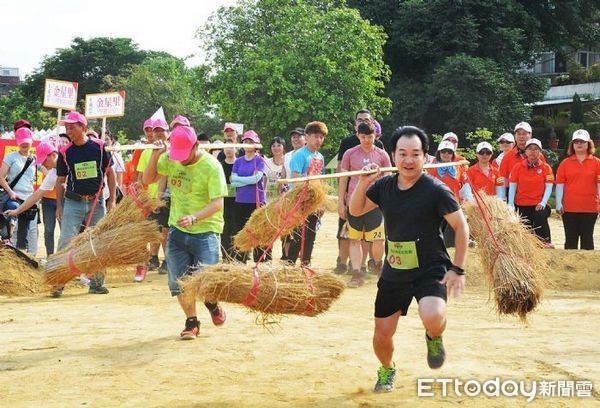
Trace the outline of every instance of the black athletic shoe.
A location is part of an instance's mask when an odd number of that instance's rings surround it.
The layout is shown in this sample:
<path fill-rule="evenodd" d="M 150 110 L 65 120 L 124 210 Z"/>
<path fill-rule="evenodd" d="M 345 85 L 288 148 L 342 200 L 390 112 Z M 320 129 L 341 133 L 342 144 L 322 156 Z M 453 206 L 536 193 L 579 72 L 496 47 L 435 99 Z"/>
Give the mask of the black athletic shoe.
<path fill-rule="evenodd" d="M 158 269 L 160 264 L 159 261 L 158 256 L 156 255 L 152 256 L 151 256 L 147 264 L 148 266 L 148 270 L 153 271 Z"/>

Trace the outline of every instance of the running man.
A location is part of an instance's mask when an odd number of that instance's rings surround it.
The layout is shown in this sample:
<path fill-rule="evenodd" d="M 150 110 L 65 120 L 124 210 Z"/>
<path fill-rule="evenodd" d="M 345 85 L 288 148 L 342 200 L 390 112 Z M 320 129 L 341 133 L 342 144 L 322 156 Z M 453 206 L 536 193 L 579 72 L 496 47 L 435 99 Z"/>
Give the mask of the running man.
<path fill-rule="evenodd" d="M 408 125 L 395 130 L 390 140 L 399 174 L 384 177 L 368 187 L 378 177 L 380 172 L 362 175 L 350 199 L 349 211 L 356 218 L 378 207 L 383 213 L 385 224 L 385 242 L 386 254 L 375 302 L 375 323 L 373 341 L 374 352 L 381 364 L 374 392 L 392 391 L 396 370 L 393 361 L 394 344 L 393 339 L 400 317 L 406 315 L 413 297 L 417 300 L 419 314 L 424 325 L 427 350 L 427 361 L 430 368 L 440 368 L 445 360 L 445 351 L 442 340 L 442 334 L 446 326 L 446 309 L 447 293 L 457 296 L 461 296 L 465 285 L 464 268 L 466 261 L 469 230 L 463 213 L 454 195 L 446 185 L 422 172 L 429 146 L 428 137 L 423 130 Z M 454 259 L 450 260 L 441 233 L 441 225 L 444 219 L 456 232 L 456 247 Z M 364 168 L 379 168 L 372 164 Z"/>

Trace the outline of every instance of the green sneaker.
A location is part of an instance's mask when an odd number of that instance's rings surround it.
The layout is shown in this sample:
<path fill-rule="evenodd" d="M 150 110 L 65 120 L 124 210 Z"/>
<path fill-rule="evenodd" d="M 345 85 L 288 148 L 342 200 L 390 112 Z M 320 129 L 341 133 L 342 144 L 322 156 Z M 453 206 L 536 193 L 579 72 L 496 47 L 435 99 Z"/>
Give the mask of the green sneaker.
<path fill-rule="evenodd" d="M 393 387 L 393 383 L 395 379 L 396 373 L 395 367 L 387 368 L 382 366 L 378 370 L 378 377 L 377 382 L 374 389 L 374 392 L 388 392 L 392 391 Z"/>
<path fill-rule="evenodd" d="M 435 369 L 440 368 L 444 364 L 445 358 L 445 351 L 443 343 L 442 336 L 431 338 L 426 334 L 427 354 L 427 361 L 430 368 Z"/>

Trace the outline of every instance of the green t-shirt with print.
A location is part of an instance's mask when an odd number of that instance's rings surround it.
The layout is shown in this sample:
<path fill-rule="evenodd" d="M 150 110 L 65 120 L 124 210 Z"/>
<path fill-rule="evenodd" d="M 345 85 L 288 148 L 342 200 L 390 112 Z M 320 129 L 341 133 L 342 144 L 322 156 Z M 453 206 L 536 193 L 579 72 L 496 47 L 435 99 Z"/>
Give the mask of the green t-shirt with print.
<path fill-rule="evenodd" d="M 157 169 L 159 174 L 168 176 L 168 186 L 171 192 L 171 201 L 169 221 L 169 225 L 182 231 L 193 234 L 209 232 L 222 233 L 224 222 L 222 209 L 207 218 L 198 220 L 198 222 L 188 228 L 183 228 L 177 225 L 177 220 L 187 215 L 193 215 L 205 207 L 216 198 L 227 196 L 227 186 L 222 166 L 212 154 L 202 154 L 197 162 L 191 165 L 183 166 L 180 162 L 169 160 L 168 153 L 163 153 L 158 160 Z"/>
<path fill-rule="evenodd" d="M 150 160 L 151 155 L 153 150 L 151 149 L 144 150 L 140 156 L 136 170 L 141 173 L 145 170 Z M 159 186 L 159 182 L 149 184 L 147 189 L 148 193 L 151 198 L 156 198 L 158 194 Z"/>

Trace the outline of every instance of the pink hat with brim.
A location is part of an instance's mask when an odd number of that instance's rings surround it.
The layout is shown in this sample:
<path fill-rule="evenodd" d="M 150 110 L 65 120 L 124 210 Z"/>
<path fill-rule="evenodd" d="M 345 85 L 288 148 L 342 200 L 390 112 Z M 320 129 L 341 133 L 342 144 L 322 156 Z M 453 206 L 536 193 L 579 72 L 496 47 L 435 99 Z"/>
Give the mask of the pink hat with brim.
<path fill-rule="evenodd" d="M 260 139 L 258 135 L 255 131 L 251 130 L 249 130 L 245 132 L 242 137 L 242 141 L 248 139 L 257 144 L 260 144 Z"/>
<path fill-rule="evenodd" d="M 149 118 L 150 119 L 146 119 L 143 124 L 143 129 L 149 128 L 153 128 L 154 123 L 153 119 Z"/>
<path fill-rule="evenodd" d="M 224 131 L 228 130 L 228 129 L 237 131 L 236 127 L 231 123 L 227 122 L 228 123 L 225 123 L 223 130 Z"/>
<path fill-rule="evenodd" d="M 160 128 L 164 130 L 169 130 L 169 127 L 166 121 L 162 119 L 155 119 L 153 122 L 153 128 Z"/>
<path fill-rule="evenodd" d="M 178 124 L 178 125 L 187 126 L 191 126 L 190 121 L 185 116 L 181 115 L 177 115 L 173 120 L 170 125 L 172 127 L 173 127 Z"/>
<path fill-rule="evenodd" d="M 35 164 L 38 165 L 42 164 L 51 153 L 56 152 L 57 152 L 55 145 L 47 141 L 45 141 L 41 143 L 36 147 L 36 153 Z"/>
<path fill-rule="evenodd" d="M 33 142 L 33 136 L 32 132 L 29 128 L 23 127 L 18 129 L 15 133 L 15 137 L 17 145 L 19 145 L 27 143 L 32 144 Z"/>
<path fill-rule="evenodd" d="M 169 159 L 176 161 L 184 161 L 189 158 L 193 147 L 197 142 L 197 135 L 192 127 L 184 126 L 178 126 L 172 131 L 170 138 L 170 142 Z"/>
<path fill-rule="evenodd" d="M 70 111 L 64 119 L 59 122 L 59 125 L 63 126 L 66 124 L 70 124 L 79 123 L 84 125 L 86 127 L 88 123 L 87 120 L 84 115 L 80 113 L 75 111 Z"/>

